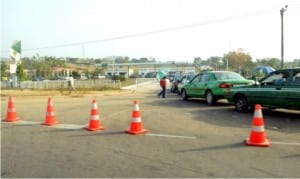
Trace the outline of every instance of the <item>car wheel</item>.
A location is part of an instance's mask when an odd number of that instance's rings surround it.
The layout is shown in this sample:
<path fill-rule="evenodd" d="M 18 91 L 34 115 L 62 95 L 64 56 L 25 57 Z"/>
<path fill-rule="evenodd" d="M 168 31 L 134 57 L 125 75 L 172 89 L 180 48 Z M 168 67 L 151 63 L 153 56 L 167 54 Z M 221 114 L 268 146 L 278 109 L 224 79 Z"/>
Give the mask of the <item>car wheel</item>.
<path fill-rule="evenodd" d="M 206 101 L 208 105 L 213 105 L 215 103 L 215 99 L 211 91 L 207 91 L 206 96 Z"/>
<path fill-rule="evenodd" d="M 235 98 L 234 102 L 235 106 L 235 110 L 239 112 L 247 112 L 249 108 L 249 106 L 247 98 L 243 95 L 237 95 Z"/>
<path fill-rule="evenodd" d="M 188 100 L 188 97 L 185 90 L 182 90 L 182 98 L 184 101 Z"/>

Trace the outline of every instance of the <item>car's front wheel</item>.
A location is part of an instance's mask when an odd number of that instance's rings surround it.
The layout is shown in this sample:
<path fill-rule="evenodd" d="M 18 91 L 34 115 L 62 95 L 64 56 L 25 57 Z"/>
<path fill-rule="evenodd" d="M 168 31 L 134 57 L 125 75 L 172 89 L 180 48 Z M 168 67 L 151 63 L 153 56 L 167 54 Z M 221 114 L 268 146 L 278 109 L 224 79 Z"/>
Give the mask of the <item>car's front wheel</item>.
<path fill-rule="evenodd" d="M 188 97 L 185 90 L 183 88 L 182 92 L 181 96 L 182 94 L 182 98 L 184 101 L 188 100 Z"/>
<path fill-rule="evenodd" d="M 242 95 L 237 95 L 235 98 L 234 102 L 235 106 L 235 110 L 239 112 L 247 112 L 248 110 L 249 105 L 246 96 Z"/>

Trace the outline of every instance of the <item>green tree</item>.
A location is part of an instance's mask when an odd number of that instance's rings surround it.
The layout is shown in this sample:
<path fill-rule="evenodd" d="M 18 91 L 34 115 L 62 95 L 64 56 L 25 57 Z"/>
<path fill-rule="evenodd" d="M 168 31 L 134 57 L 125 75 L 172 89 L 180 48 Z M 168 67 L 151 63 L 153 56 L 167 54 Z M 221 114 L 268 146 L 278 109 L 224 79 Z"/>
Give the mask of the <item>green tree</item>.
<path fill-rule="evenodd" d="M 280 69 L 281 67 L 281 60 L 277 58 L 265 58 L 261 59 L 256 59 L 256 65 L 258 66 L 262 65 L 274 67 L 272 68 L 276 69 Z"/>
<path fill-rule="evenodd" d="M 202 60 L 201 57 L 194 57 L 194 59 L 193 63 L 195 66 L 199 66 L 200 65 Z"/>
<path fill-rule="evenodd" d="M 252 59 L 250 55 L 246 53 L 242 52 L 237 52 L 233 51 L 226 54 L 224 54 L 223 60 L 224 64 L 226 64 L 228 59 L 228 65 L 231 70 L 241 73 L 244 71 L 249 71 L 252 66 L 253 62 L 250 60 Z"/>
<path fill-rule="evenodd" d="M 6 71 L 8 68 L 8 64 L 6 62 L 2 61 L 1 62 L 1 80 L 3 77 L 7 77 L 7 72 Z"/>
<path fill-rule="evenodd" d="M 19 80 L 19 81 L 23 81 L 27 78 L 26 77 L 24 69 L 24 64 L 23 63 L 19 63 L 18 62 L 17 67 L 16 73 Z"/>
<path fill-rule="evenodd" d="M 220 69 L 223 65 L 222 61 L 222 57 L 214 56 L 210 57 L 207 59 L 207 61 L 209 66 L 213 67 L 218 70 L 220 70 Z"/>

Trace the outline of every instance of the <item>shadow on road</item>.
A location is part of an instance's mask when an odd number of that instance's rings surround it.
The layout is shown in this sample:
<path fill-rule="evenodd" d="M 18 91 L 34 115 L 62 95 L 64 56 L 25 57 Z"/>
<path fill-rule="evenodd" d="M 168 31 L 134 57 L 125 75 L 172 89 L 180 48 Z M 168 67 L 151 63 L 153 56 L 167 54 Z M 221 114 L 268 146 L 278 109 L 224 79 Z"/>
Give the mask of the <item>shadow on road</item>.
<path fill-rule="evenodd" d="M 176 151 L 179 152 L 189 152 L 204 151 L 220 150 L 226 149 L 239 148 L 245 147 L 245 144 L 241 142 L 236 143 L 226 144 L 224 145 L 212 146 L 200 148 L 191 149 Z"/>

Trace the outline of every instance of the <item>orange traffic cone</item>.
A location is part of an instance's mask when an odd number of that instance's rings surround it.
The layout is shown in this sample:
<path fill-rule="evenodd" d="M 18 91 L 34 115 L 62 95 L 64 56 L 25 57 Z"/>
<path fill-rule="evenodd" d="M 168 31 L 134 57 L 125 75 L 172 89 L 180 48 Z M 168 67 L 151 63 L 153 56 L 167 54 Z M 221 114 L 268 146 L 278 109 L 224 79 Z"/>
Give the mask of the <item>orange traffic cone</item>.
<path fill-rule="evenodd" d="M 21 118 L 17 117 L 16 112 L 16 110 L 14 106 L 14 102 L 13 97 L 9 96 L 8 106 L 7 109 L 7 113 L 6 118 L 2 121 L 10 122 L 14 122 L 20 120 L 20 119 Z"/>
<path fill-rule="evenodd" d="M 252 127 L 250 135 L 250 137 L 246 139 L 246 144 L 252 146 L 259 146 L 266 147 L 270 146 L 270 143 L 268 139 L 266 139 L 264 127 L 264 123 L 262 115 L 261 105 L 257 104 L 255 106 L 255 110 L 252 123 Z"/>
<path fill-rule="evenodd" d="M 138 101 L 136 100 L 134 100 L 134 110 L 132 112 L 132 121 L 130 127 L 130 129 L 125 131 L 126 132 L 132 134 L 140 134 L 148 132 L 148 130 L 144 129 L 143 128 L 141 117 L 139 109 Z"/>
<path fill-rule="evenodd" d="M 46 113 L 45 122 L 40 124 L 50 126 L 55 125 L 59 123 L 56 118 L 55 116 L 54 109 L 51 98 L 50 97 L 48 98 L 47 109 Z"/>
<path fill-rule="evenodd" d="M 97 104 L 95 99 L 93 99 L 92 104 L 91 110 L 90 113 L 90 119 L 89 124 L 86 128 L 87 130 L 92 131 L 102 130 L 106 127 L 102 126 L 101 125 L 99 117 L 99 114 Z"/>

